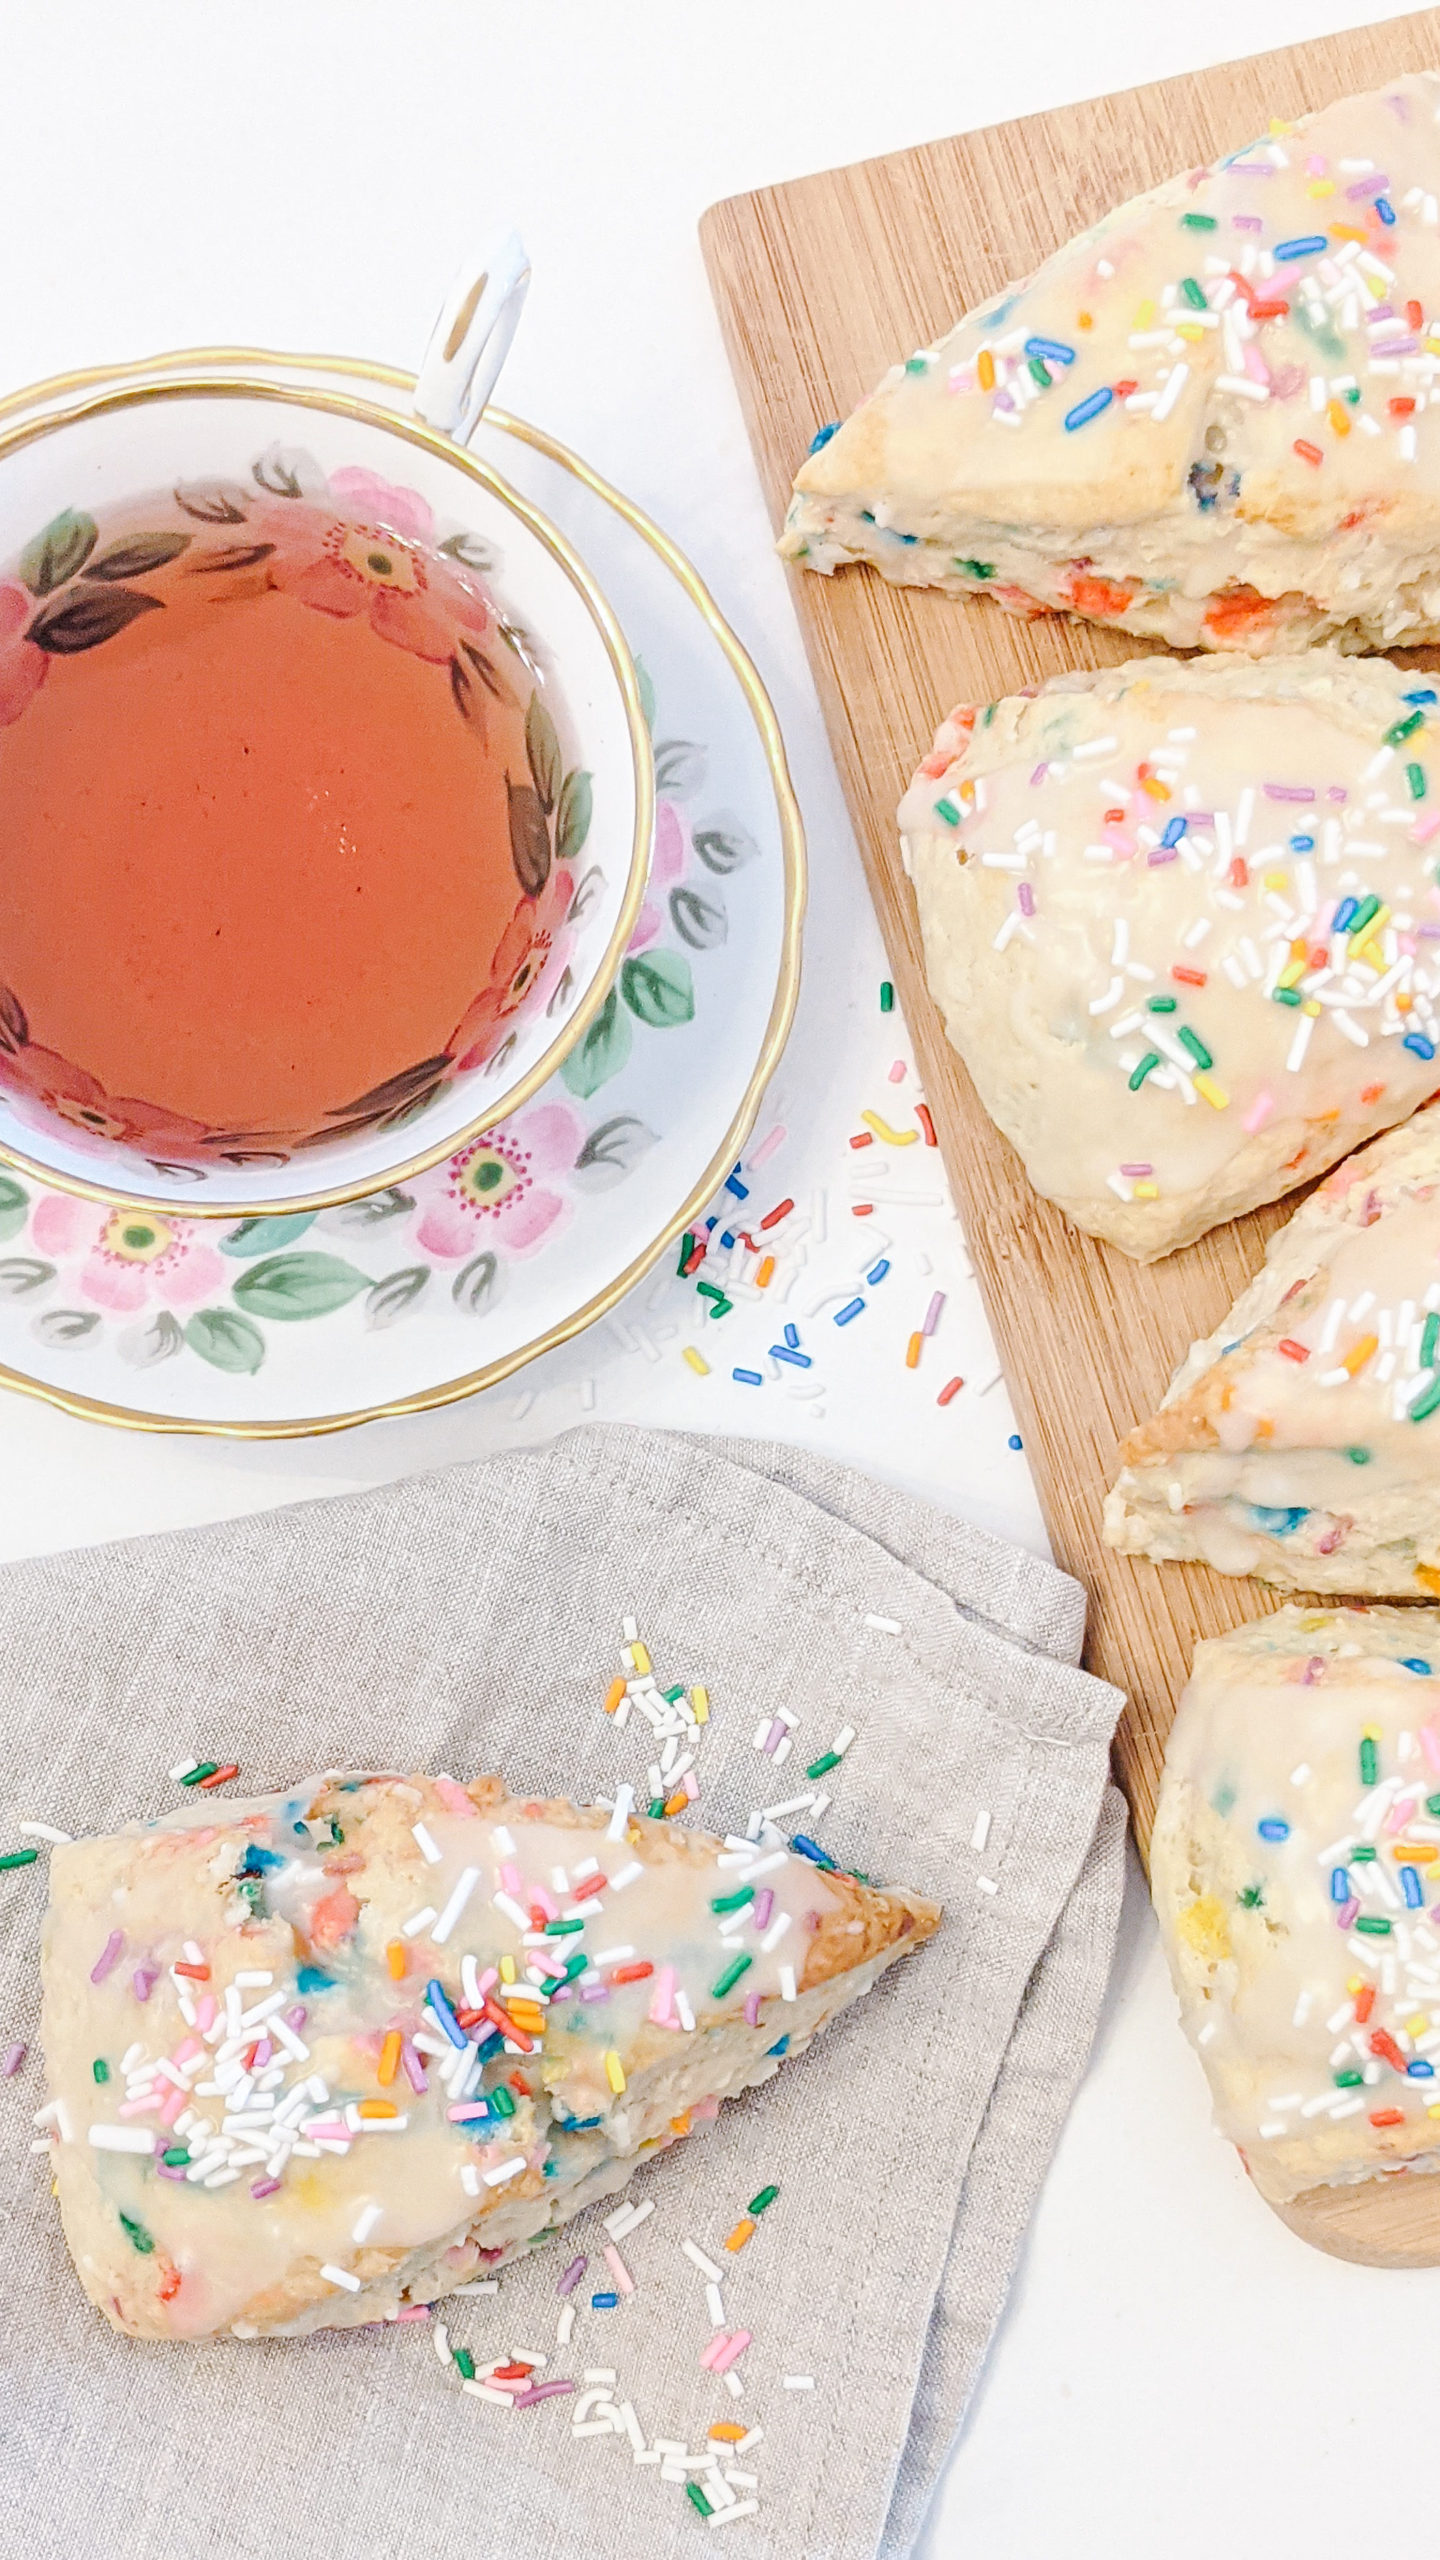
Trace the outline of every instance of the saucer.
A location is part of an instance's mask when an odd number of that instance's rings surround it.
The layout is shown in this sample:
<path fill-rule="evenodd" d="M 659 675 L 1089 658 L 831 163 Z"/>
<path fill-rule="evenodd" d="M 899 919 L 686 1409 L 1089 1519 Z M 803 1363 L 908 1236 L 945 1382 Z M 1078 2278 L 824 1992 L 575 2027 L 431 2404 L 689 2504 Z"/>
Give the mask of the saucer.
<path fill-rule="evenodd" d="M 804 840 L 773 709 L 751 662 L 686 559 L 639 509 L 540 429 L 491 409 L 475 441 L 485 458 L 558 524 L 604 584 L 638 664 L 656 760 L 655 844 L 644 904 L 611 993 L 565 1064 L 519 1112 L 435 1167 L 336 1207 L 220 1223 L 100 1205 L 0 1167 L 0 1382 L 82 1416 L 130 1428 L 253 1438 L 309 1436 L 452 1402 L 497 1382 L 609 1312 L 721 1187 L 748 1135 L 794 1014 L 804 893 Z M 409 377 L 374 374 L 403 397 Z"/>

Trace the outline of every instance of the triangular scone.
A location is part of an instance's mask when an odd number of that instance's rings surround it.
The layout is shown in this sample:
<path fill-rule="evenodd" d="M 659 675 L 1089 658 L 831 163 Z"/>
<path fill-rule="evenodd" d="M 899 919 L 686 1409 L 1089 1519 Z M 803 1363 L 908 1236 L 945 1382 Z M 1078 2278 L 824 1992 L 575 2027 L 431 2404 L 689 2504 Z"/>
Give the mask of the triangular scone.
<path fill-rule="evenodd" d="M 1318 1610 L 1293 1605 L 1200 1646 L 1169 1739 L 1151 1850 L 1152 1893 L 1185 2027 L 1209 2077 L 1219 2129 L 1237 2146 L 1260 2194 L 1279 2205 L 1312 2188 L 1440 2165 L 1440 1929 L 1437 1804 L 1440 1781 L 1440 1613 L 1432 1609 Z"/>
<path fill-rule="evenodd" d="M 1340 1165 L 1271 1241 L 1262 1271 L 1211 1337 L 1193 1347 L 1156 1414 L 1122 1443 L 1120 1475 L 1105 1508 L 1105 1538 L 1114 1547 L 1161 1561 L 1197 1560 L 1296 1590 L 1411 1597 L 1440 1595 L 1440 1103 Z"/>
<path fill-rule="evenodd" d="M 507 1797 L 499 1781 L 332 1777 L 248 1803 L 200 1806 L 165 1821 L 55 1849 L 44 1948 L 44 2028 L 53 2164 L 66 2235 L 85 2291 L 117 2327 L 144 2338 L 297 2333 L 376 2320 L 447 2293 L 626 2182 L 639 2154 L 683 2137 L 725 2098 L 763 2080 L 940 1921 L 937 1906 L 900 1888 L 886 1892 L 773 1844 L 742 1850 L 655 1819 Z"/>
<path fill-rule="evenodd" d="M 1057 609 L 1178 644 L 1264 653 L 1332 637 L 1351 649 L 1411 644 L 1440 636 L 1440 425 L 1433 408 L 1440 363 L 1440 74 L 1423 73 L 1344 101 L 1121 207 L 1012 290 L 909 359 L 837 430 L 824 431 L 798 474 L 781 550 L 821 571 L 864 560 L 895 581 L 991 595 L 1020 613 Z"/>
<path fill-rule="evenodd" d="M 1147 1261 L 1306 1181 L 1421 1104 L 1440 1084 L 1440 891 L 1435 887 L 1440 759 L 1429 756 L 1437 687 L 1388 663 L 1317 651 L 1289 661 L 1152 658 L 1056 680 L 1037 694 L 951 715 L 900 807 L 899 824 L 920 910 L 930 988 L 988 1112 L 1019 1150 L 1032 1183 L 1081 1226 Z"/>

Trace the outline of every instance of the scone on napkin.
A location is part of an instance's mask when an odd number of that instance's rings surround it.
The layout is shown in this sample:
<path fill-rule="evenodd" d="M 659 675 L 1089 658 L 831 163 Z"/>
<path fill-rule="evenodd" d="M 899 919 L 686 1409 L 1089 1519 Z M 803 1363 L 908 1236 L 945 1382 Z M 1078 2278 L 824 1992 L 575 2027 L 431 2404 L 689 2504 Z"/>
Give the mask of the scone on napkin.
<path fill-rule="evenodd" d="M 1265 654 L 1332 638 L 1350 649 L 1411 645 L 1440 637 L 1440 433 L 1431 398 L 1440 327 L 1440 73 L 1424 72 L 1342 101 L 1121 206 L 1019 283 L 897 366 L 841 427 L 822 432 L 798 474 L 780 550 L 816 570 L 864 560 L 890 580 L 991 597 L 1012 612 L 1062 611 L 1179 645 Z"/>
<path fill-rule="evenodd" d="M 1122 1443 L 1120 1472 L 1104 1508 L 1108 1544 L 1159 1561 L 1198 1561 L 1295 1590 L 1433 1599 L 1440 1595 L 1440 1106 L 1433 1105 L 1340 1165 L 1271 1240 L 1260 1272 L 1211 1337 L 1192 1346 L 1157 1412 Z"/>
<path fill-rule="evenodd" d="M 1436 687 L 1422 674 L 1321 650 L 1289 661 L 1141 659 L 951 715 L 902 802 L 898 822 L 919 905 L 930 988 L 987 1111 L 1019 1151 L 1031 1182 L 1081 1227 L 1148 1261 L 1321 1173 L 1369 1137 L 1411 1113 L 1440 1086 L 1440 945 L 1433 891 Z"/>

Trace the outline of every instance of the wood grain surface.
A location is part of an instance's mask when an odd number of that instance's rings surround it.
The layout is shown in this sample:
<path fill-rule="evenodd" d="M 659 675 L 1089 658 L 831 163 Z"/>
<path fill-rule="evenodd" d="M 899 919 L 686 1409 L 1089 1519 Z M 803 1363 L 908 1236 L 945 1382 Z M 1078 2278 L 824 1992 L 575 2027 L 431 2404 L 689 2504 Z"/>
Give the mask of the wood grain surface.
<path fill-rule="evenodd" d="M 1152 1412 L 1189 1343 L 1214 1329 L 1296 1200 L 1251 1214 L 1157 1265 L 1141 1266 L 1072 1228 L 1029 1188 L 1016 1155 L 990 1124 L 927 996 L 914 900 L 901 866 L 894 809 L 938 722 L 955 702 L 991 699 L 1061 672 L 1141 655 L 1146 643 L 1054 617 L 1018 622 L 988 602 L 893 588 L 865 568 L 825 577 L 796 569 L 791 586 L 906 1019 L 1057 1558 L 1089 1591 L 1087 1665 L 1128 1694 L 1114 1753 L 1143 1854 L 1153 1819 L 1165 1738 L 1196 1642 L 1277 1605 L 1279 1594 L 1198 1566 L 1156 1566 L 1112 1553 L 1100 1540 L 1101 1508 L 1122 1434 Z M 1126 197 L 1245 144 L 1275 116 L 1290 118 L 1407 71 L 1440 66 L 1440 8 L 728 199 L 703 217 L 701 242 L 764 487 L 778 528 L 796 469 L 818 425 L 845 415 L 886 370 Z M 1286 2213 L 1291 2226 L 1336 2253 L 1400 2266 L 1440 2262 L 1440 2179 L 1327 2191 Z M 951 1408 L 963 1432 L 964 1397 Z"/>

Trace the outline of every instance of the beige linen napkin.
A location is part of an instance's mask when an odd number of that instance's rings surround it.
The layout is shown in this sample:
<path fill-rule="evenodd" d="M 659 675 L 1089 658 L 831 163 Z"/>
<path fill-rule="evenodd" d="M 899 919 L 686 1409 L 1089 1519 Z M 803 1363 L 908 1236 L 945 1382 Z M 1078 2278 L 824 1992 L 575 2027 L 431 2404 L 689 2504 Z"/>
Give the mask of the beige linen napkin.
<path fill-rule="evenodd" d="M 924 1506 L 794 1451 L 613 1428 L 579 1430 L 547 1449 L 195 1531 L 36 1560 L 0 1572 L 0 1849 L 26 1818 L 97 1831 L 177 1802 L 168 1767 L 190 1756 L 239 1761 L 247 1794 L 323 1765 L 504 1772 L 516 1790 L 600 1795 L 645 1776 L 644 1726 L 618 1733 L 601 1709 L 627 1612 L 639 1621 L 660 1678 L 709 1686 L 698 1819 L 742 1830 L 753 1806 L 808 1792 L 803 1770 L 847 1723 L 857 1731 L 822 1814 L 793 1817 L 841 1861 L 942 1897 L 945 1926 L 790 2068 L 635 2179 L 657 2209 L 622 2247 L 637 2290 L 613 2312 L 589 2306 L 602 2269 L 600 2212 L 501 2275 L 499 2297 L 462 2298 L 442 2316 L 480 2363 L 517 2348 L 548 2352 L 550 2377 L 614 2368 L 646 2434 L 702 2448 L 711 2422 L 736 2418 L 764 2435 L 733 2467 L 757 2477 L 758 2511 L 723 2529 L 740 2560 L 894 2560 L 910 2549 L 1002 2304 L 1022 2232 L 1088 2048 L 1109 1965 L 1121 1887 L 1122 1813 L 1106 1772 L 1118 1694 L 1077 1670 L 1082 1595 L 1062 1574 Z M 295 2341 L 146 2346 L 113 2335 L 73 2279 L 29 2119 L 43 2092 L 35 2054 L 0 2090 L 3 2189 L 0 2502 L 17 2550 L 132 2560 L 439 2560 L 671 2560 L 720 2530 L 617 2436 L 574 2440 L 564 2397 L 513 2413 L 463 2394 L 422 2321 Z M 0 1876 L 0 2044 L 34 2036 L 43 1861 Z M 738 2401 L 699 2366 L 711 2323 L 684 2237 L 725 2262 L 727 2317 L 753 2332 Z M 570 2349 L 556 2346 L 556 2277 L 578 2249 L 592 2258 Z M 755 1748 L 756 1725 L 782 1704 L 799 1719 L 782 1773 Z M 727 2258 L 723 2240 L 758 2187 L 781 2190 L 743 2254 Z"/>

